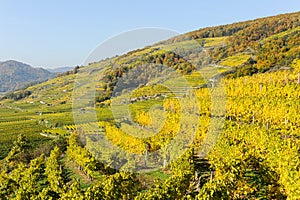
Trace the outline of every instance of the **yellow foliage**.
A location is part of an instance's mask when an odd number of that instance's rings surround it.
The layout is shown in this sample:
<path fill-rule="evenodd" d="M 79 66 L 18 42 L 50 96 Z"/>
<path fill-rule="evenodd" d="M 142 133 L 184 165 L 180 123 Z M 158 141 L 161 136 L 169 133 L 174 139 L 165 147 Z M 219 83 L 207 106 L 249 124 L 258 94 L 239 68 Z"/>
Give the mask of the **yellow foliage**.
<path fill-rule="evenodd" d="M 232 56 L 227 58 L 220 63 L 220 64 L 224 66 L 237 67 L 245 63 L 250 59 L 251 55 L 248 55 L 240 54 L 238 55 Z"/>
<path fill-rule="evenodd" d="M 137 121 L 140 125 L 145 126 L 149 126 L 152 122 L 152 120 L 149 114 L 150 113 L 144 112 L 146 111 L 142 111 L 138 113 L 137 112 L 136 119 L 136 123 Z"/>
<path fill-rule="evenodd" d="M 292 63 L 292 67 L 294 68 L 297 73 L 299 73 L 300 71 L 300 59 L 298 58 L 296 59 L 294 59 Z"/>

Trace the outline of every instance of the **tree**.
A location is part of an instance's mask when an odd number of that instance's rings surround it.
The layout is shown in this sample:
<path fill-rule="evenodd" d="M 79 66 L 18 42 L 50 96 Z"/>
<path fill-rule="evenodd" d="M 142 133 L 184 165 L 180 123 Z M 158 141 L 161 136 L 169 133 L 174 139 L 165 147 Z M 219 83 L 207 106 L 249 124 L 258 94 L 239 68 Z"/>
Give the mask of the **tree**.
<path fill-rule="evenodd" d="M 79 66 L 76 66 L 73 71 L 74 74 L 77 74 L 80 68 Z"/>

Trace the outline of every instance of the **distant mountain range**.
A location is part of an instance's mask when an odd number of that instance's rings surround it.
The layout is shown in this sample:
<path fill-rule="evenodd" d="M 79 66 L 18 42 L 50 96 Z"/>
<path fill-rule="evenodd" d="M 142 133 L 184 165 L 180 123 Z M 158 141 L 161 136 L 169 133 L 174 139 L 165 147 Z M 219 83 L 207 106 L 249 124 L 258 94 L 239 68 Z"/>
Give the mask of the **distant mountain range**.
<path fill-rule="evenodd" d="M 22 88 L 29 84 L 37 82 L 45 81 L 51 78 L 55 77 L 55 73 L 53 73 L 42 68 L 34 68 L 29 65 L 19 62 L 12 60 L 8 60 L 10 61 L 0 62 L 0 92 L 6 92 L 11 91 Z"/>
<path fill-rule="evenodd" d="M 60 68 L 48 69 L 47 69 L 49 72 L 54 73 L 62 73 L 73 70 L 75 68 L 73 67 L 58 67 Z"/>

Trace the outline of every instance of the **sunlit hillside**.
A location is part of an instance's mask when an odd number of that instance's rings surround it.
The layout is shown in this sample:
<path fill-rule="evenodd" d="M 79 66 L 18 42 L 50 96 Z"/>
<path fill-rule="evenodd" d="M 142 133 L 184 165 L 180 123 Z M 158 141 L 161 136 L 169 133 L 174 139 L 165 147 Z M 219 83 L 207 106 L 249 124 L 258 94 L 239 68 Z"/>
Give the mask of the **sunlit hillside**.
<path fill-rule="evenodd" d="M 181 35 L 122 55 L 81 66 L 47 81 L 4 95 L 0 101 L 0 199 L 300 199 L 300 77 L 300 21 L 298 12 L 227 25 L 205 28 Z"/>

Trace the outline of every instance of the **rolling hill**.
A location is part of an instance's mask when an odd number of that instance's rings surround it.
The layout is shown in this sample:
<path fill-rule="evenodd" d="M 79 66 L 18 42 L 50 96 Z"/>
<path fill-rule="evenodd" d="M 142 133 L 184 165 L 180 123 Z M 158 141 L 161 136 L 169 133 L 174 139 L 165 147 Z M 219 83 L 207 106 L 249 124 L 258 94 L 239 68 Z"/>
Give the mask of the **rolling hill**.
<path fill-rule="evenodd" d="M 49 79 L 54 77 L 55 75 L 44 69 L 40 68 L 34 68 L 29 65 L 19 62 L 11 60 L 10 61 L 0 62 L 0 92 L 6 92 L 11 91 L 22 88 L 31 83 L 36 83 L 48 80 Z"/>

